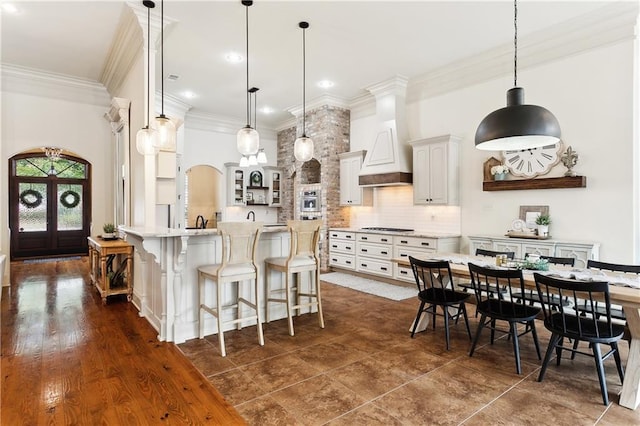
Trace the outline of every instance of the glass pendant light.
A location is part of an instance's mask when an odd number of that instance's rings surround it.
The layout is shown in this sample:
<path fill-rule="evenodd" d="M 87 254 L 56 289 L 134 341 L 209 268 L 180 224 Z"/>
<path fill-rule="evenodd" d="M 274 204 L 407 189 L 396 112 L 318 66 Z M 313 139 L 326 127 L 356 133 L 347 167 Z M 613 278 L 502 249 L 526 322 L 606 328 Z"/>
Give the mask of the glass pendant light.
<path fill-rule="evenodd" d="M 248 12 L 249 8 L 254 2 L 250 0 L 242 0 L 241 2 L 246 8 L 245 16 L 246 26 L 246 92 L 247 100 L 246 104 L 247 114 L 247 122 L 246 126 L 239 130 L 237 134 L 237 149 L 243 156 L 247 156 L 257 154 L 259 147 L 259 134 L 255 129 L 251 127 L 250 120 L 250 112 L 249 71 L 249 41 Z"/>
<path fill-rule="evenodd" d="M 249 165 L 249 160 L 246 155 L 245 157 L 243 154 L 239 163 L 239 167 L 248 167 Z"/>
<path fill-rule="evenodd" d="M 149 123 L 150 115 L 150 63 L 150 40 L 151 36 L 150 29 L 150 10 L 155 7 L 155 2 L 148 0 L 144 0 L 143 4 L 147 9 L 147 58 L 147 96 L 146 121 L 146 125 L 136 133 L 136 148 L 139 153 L 143 155 L 154 155 L 158 153 L 157 142 L 158 134 L 156 130 L 150 127 Z"/>
<path fill-rule="evenodd" d="M 560 141 L 561 133 L 558 121 L 551 112 L 540 106 L 524 104 L 524 89 L 517 86 L 517 0 L 514 0 L 514 28 L 515 32 L 514 43 L 514 87 L 507 92 L 507 107 L 496 110 L 484 118 L 478 127 L 475 137 L 475 145 L 477 149 L 494 151 L 505 150 L 516 150 L 527 149 L 556 144 Z"/>
<path fill-rule="evenodd" d="M 295 140 L 294 147 L 294 155 L 296 160 L 304 162 L 308 161 L 313 157 L 314 149 L 313 140 L 306 136 L 306 110 L 305 106 L 306 96 L 306 39 L 305 34 L 306 30 L 309 26 L 308 22 L 303 21 L 299 23 L 299 27 L 303 30 L 303 86 L 302 117 L 303 121 L 302 128 L 302 135 Z"/>
<path fill-rule="evenodd" d="M 160 150 L 169 151 L 176 151 L 176 129 L 174 123 L 164 113 L 164 61 L 163 46 L 164 42 L 163 35 L 164 21 L 163 4 L 163 0 L 161 0 L 161 79 L 161 114 L 155 118 L 158 133 L 157 146 Z"/>
<path fill-rule="evenodd" d="M 264 149 L 261 148 L 258 153 L 257 158 L 257 162 L 260 164 L 265 164 L 268 162 L 266 154 L 264 150 Z"/>

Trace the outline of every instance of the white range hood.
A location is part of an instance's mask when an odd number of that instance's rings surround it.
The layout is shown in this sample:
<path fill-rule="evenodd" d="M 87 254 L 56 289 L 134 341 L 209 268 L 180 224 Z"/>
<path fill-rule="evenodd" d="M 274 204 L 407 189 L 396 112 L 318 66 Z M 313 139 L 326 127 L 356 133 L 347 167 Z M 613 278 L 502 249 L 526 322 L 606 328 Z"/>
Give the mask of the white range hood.
<path fill-rule="evenodd" d="M 376 97 L 376 136 L 369 147 L 359 174 L 359 185 L 368 187 L 381 186 L 406 185 L 412 184 L 412 170 L 411 147 L 408 143 L 408 133 L 406 129 L 406 120 L 405 107 L 407 79 L 401 76 L 397 76 L 391 79 L 367 88 Z"/>

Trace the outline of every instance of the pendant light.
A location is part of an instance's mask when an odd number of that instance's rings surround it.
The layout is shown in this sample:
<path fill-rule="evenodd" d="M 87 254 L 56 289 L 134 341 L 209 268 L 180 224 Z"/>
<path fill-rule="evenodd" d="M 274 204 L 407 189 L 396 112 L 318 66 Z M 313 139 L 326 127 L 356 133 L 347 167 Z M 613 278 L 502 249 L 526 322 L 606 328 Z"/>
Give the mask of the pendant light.
<path fill-rule="evenodd" d="M 176 147 L 176 128 L 172 121 L 164 113 L 164 55 L 163 48 L 164 42 L 163 31 L 164 25 L 163 0 L 161 0 L 161 57 L 161 114 L 156 117 L 156 125 L 158 132 L 157 145 L 160 150 L 171 151 L 175 151 Z"/>
<path fill-rule="evenodd" d="M 253 96 L 253 102 L 252 100 L 253 110 L 253 127 L 257 132 L 257 93 L 260 88 L 254 87 L 248 90 Z M 268 162 L 266 154 L 263 148 L 259 148 L 257 155 L 252 155 L 249 159 L 250 163 L 252 163 L 251 157 L 256 157 L 256 164 L 265 164 Z"/>
<path fill-rule="evenodd" d="M 150 40 L 151 36 L 150 29 L 150 10 L 155 7 L 155 2 L 148 0 L 144 0 L 143 4 L 147 9 L 147 90 L 146 125 L 136 133 L 136 148 L 139 153 L 143 155 L 154 155 L 158 152 L 157 143 L 158 132 L 149 125 L 150 115 L 150 50 Z"/>
<path fill-rule="evenodd" d="M 561 133 L 558 121 L 551 112 L 540 106 L 524 104 L 524 89 L 517 86 L 517 0 L 514 0 L 514 87 L 507 92 L 507 106 L 491 113 L 484 118 L 478 127 L 475 137 L 475 145 L 477 149 L 494 151 L 505 150 L 514 150 L 527 149 L 556 144 L 560 141 Z"/>
<path fill-rule="evenodd" d="M 249 72 L 249 33 L 248 12 L 249 8 L 254 2 L 250 0 L 242 0 L 241 2 L 246 8 L 245 16 L 246 30 L 246 96 L 247 122 L 246 126 L 239 130 L 237 134 L 237 150 L 244 156 L 254 155 L 258 152 L 259 146 L 259 134 L 255 129 L 251 127 L 250 120 L 250 111 Z"/>
<path fill-rule="evenodd" d="M 310 27 L 308 22 L 302 21 L 298 26 L 302 29 L 303 37 L 303 86 L 302 117 L 303 121 L 302 128 L 302 135 L 295 140 L 294 147 L 294 155 L 296 160 L 304 162 L 308 161 L 313 157 L 314 149 L 314 144 L 312 139 L 306 136 L 306 110 L 305 106 L 306 98 L 306 36 L 305 38 L 306 29 Z"/>

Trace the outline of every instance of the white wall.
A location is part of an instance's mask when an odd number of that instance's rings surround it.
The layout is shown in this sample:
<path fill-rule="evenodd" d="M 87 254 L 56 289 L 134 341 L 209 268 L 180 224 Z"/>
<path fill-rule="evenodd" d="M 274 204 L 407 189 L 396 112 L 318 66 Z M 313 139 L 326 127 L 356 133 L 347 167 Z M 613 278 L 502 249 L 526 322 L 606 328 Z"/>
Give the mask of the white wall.
<path fill-rule="evenodd" d="M 229 162 L 238 163 L 240 159 L 236 146 L 236 129 L 230 129 L 226 132 L 221 130 L 205 129 L 200 126 L 192 127 L 188 114 L 185 123 L 184 150 L 182 158 L 182 166 L 184 171 L 196 165 L 207 165 L 215 167 L 223 173 L 221 198 L 226 205 L 226 186 L 227 172 L 224 164 Z M 252 210 L 256 213 L 256 220 L 271 223 L 277 221 L 277 209 L 264 207 L 254 207 L 250 209 L 239 207 L 228 207 L 224 206 L 222 210 L 222 220 L 246 220 L 247 211 Z M 260 147 L 265 149 L 268 161 L 267 166 L 277 166 L 277 139 L 267 132 L 261 132 Z M 242 128 L 240 122 L 237 129 Z"/>
<path fill-rule="evenodd" d="M 90 162 L 92 169 L 92 233 L 101 232 L 103 223 L 113 221 L 113 208 L 110 201 L 113 197 L 113 172 L 111 164 L 114 154 L 110 140 L 111 131 L 108 123 L 102 116 L 110 108 L 107 101 L 102 105 L 44 97 L 9 91 L 11 88 L 4 84 L 2 95 L 2 137 L 1 160 L 3 165 L 7 164 L 9 157 L 26 150 L 48 146 L 60 147 Z M 2 225 L 0 229 L 1 252 L 9 253 L 10 236 L 8 226 L 8 198 L 6 194 L 0 201 L 0 217 Z M 8 173 L 4 166 L 0 175 L 0 183 L 3 193 L 8 194 Z"/>
<path fill-rule="evenodd" d="M 565 145 L 570 145 L 581 155 L 575 171 L 587 177 L 587 187 L 582 189 L 561 189 L 482 192 L 483 162 L 492 155 L 500 158 L 499 153 L 476 150 L 473 141 L 477 125 L 490 112 L 506 105 L 506 92 L 512 85 L 512 72 L 501 78 L 407 105 L 409 133 L 411 139 L 453 134 L 461 137 L 461 235 L 502 235 L 508 230 L 513 219 L 518 218 L 520 205 L 548 205 L 553 222 L 549 231 L 555 239 L 601 242 L 601 260 L 623 263 L 640 263 L 640 253 L 634 253 L 638 238 L 632 231 L 636 214 L 633 210 L 633 200 L 639 188 L 633 183 L 634 151 L 634 110 L 633 42 L 628 40 L 527 69 L 519 69 L 518 84 L 525 88 L 526 103 L 542 105 L 554 113 L 560 122 Z M 352 120 L 351 150 L 368 149 L 366 141 L 371 139 L 373 117 L 369 116 Z M 415 218 L 412 227 L 422 230 L 429 207 L 410 206 Z M 385 209 L 387 221 L 395 208 L 398 217 L 405 218 L 407 206 L 377 205 Z M 566 169 L 560 163 L 545 177 L 562 175 Z M 464 237 L 462 251 L 467 249 L 467 241 Z M 354 209 L 352 220 L 358 220 Z"/>

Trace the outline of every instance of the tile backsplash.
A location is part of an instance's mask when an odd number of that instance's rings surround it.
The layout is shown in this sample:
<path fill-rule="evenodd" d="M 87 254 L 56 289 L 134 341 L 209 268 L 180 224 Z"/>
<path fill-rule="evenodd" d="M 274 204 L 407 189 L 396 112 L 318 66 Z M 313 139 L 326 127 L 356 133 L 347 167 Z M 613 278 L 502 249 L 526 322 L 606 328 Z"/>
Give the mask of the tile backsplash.
<path fill-rule="evenodd" d="M 372 226 L 383 226 L 403 228 L 412 228 L 416 230 L 439 233 L 461 233 L 461 218 L 459 206 L 419 206 L 413 205 L 413 186 L 394 186 L 374 188 L 374 202 L 372 207 L 350 207 L 350 227 L 357 228 Z"/>

